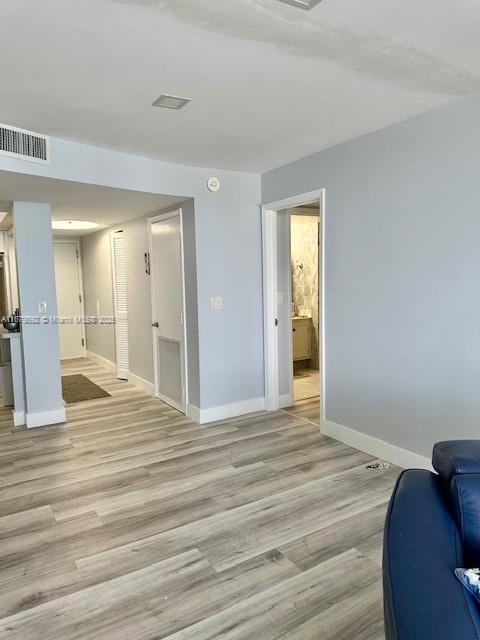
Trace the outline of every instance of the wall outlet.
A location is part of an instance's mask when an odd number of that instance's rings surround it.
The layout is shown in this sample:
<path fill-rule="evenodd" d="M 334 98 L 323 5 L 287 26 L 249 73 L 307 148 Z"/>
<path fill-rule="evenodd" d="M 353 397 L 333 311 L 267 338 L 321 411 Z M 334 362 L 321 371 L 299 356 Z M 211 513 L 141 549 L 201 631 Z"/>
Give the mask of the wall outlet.
<path fill-rule="evenodd" d="M 211 298 L 210 299 L 210 306 L 212 310 L 217 311 L 222 309 L 223 307 L 223 301 L 221 297 L 213 297 Z"/>

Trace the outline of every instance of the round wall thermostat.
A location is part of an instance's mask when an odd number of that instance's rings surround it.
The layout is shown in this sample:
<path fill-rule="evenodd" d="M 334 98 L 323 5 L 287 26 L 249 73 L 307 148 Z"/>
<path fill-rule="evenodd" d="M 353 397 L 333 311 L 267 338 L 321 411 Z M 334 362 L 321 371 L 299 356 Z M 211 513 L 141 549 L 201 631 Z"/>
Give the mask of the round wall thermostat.
<path fill-rule="evenodd" d="M 214 193 L 219 191 L 221 186 L 220 181 L 217 177 L 210 177 L 207 181 L 206 186 L 207 184 L 207 188 L 210 192 L 214 192 Z"/>

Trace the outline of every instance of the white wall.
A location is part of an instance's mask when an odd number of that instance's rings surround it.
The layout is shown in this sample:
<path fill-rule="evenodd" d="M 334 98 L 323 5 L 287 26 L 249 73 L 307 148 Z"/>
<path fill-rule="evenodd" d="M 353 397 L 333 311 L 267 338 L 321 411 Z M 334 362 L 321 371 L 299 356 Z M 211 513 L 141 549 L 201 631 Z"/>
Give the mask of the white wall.
<path fill-rule="evenodd" d="M 195 223 L 198 307 L 200 406 L 205 409 L 264 397 L 262 280 L 260 198 L 260 175 L 170 164 L 132 155 L 52 138 L 52 164 L 48 166 L 4 157 L 0 158 L 0 170 L 11 171 L 47 177 L 162 194 L 193 198 L 195 203 Z M 205 185 L 206 179 L 215 174 L 221 179 L 222 189 L 217 195 L 208 192 Z M 210 310 L 209 298 L 221 295 L 225 304 L 221 312 Z"/>
<path fill-rule="evenodd" d="M 480 324 L 480 218 L 478 200 L 478 168 L 480 164 L 480 96 L 475 96 L 282 167 L 263 176 L 263 201 L 268 202 L 326 187 L 326 419 L 428 457 L 435 442 L 447 438 L 479 438 Z"/>

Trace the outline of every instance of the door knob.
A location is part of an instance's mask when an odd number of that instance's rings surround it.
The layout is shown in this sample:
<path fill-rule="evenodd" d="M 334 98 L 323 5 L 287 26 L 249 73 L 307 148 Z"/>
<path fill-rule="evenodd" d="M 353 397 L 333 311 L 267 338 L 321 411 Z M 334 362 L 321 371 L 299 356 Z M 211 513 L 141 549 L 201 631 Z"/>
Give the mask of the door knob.
<path fill-rule="evenodd" d="M 159 327 L 159 323 L 158 322 L 154 322 L 152 325 L 152 327 L 158 328 Z"/>

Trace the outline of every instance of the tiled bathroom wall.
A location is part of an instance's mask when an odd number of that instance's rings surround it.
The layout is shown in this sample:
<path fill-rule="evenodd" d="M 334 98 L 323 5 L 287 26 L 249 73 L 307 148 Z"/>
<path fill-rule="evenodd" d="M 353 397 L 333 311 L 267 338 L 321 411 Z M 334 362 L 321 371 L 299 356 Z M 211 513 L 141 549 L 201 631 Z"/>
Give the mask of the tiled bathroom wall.
<path fill-rule="evenodd" d="M 318 243 L 319 221 L 318 215 L 291 215 L 291 259 L 292 281 L 292 301 L 295 306 L 295 313 L 299 316 L 306 316 L 312 318 L 312 358 L 309 366 L 314 369 L 319 369 L 319 355 L 318 351 L 319 329 L 319 285 L 318 281 L 319 271 L 319 247 Z"/>

